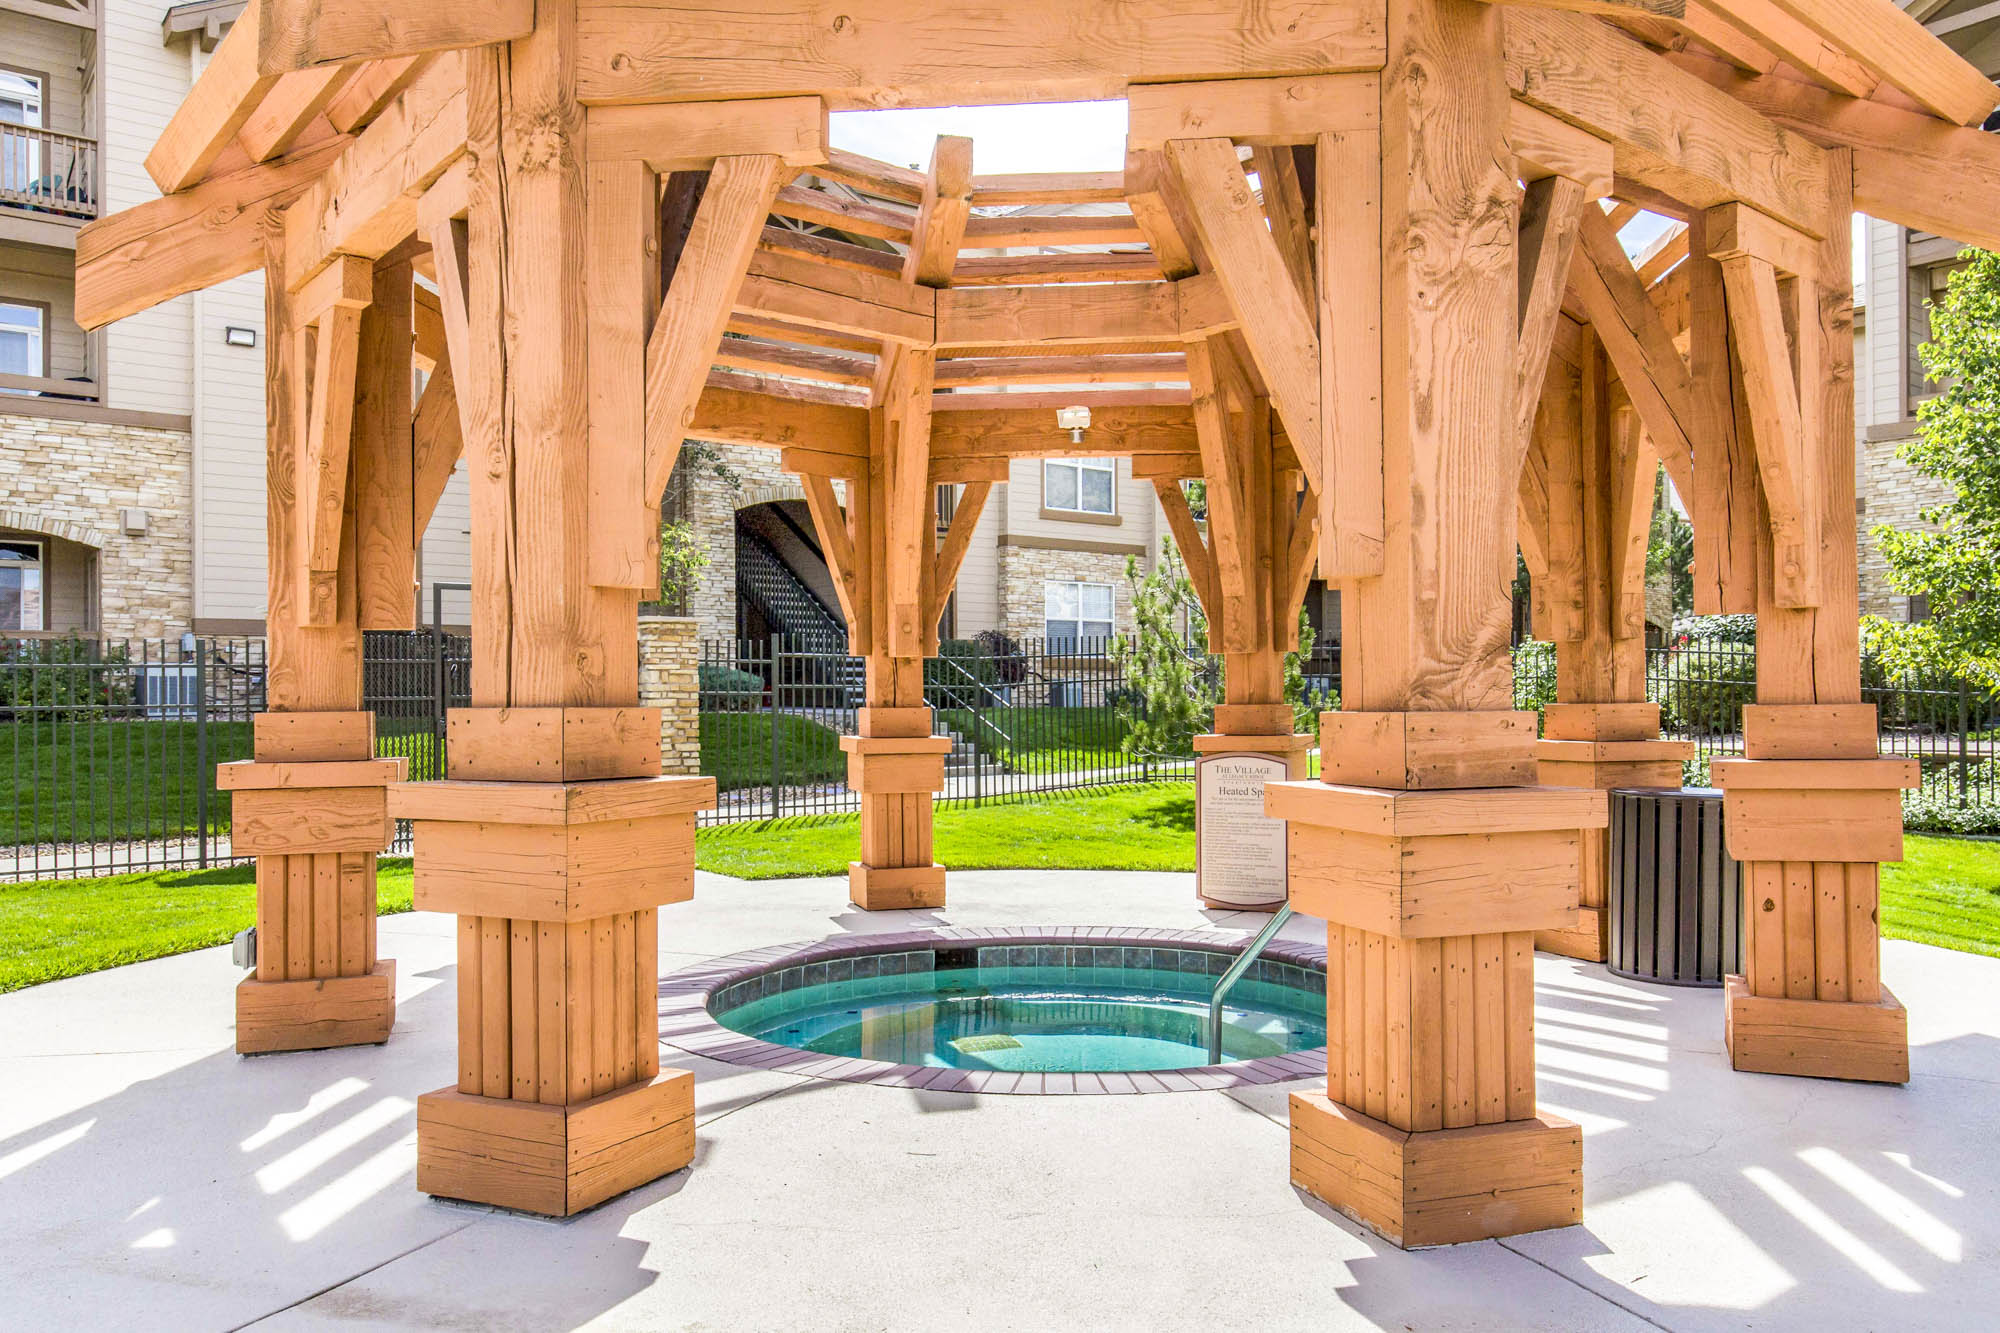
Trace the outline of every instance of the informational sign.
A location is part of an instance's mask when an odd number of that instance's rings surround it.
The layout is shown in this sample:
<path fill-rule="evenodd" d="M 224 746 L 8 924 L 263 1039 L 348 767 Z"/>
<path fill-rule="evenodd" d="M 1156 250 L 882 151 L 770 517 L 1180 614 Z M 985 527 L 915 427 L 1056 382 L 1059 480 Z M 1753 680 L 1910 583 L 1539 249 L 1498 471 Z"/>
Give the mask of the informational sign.
<path fill-rule="evenodd" d="M 1285 758 L 1259 753 L 1215 753 L 1202 756 L 1197 765 L 1197 893 L 1204 902 L 1217 906 L 1269 908 L 1285 901 L 1288 892 L 1285 821 L 1265 815 L 1265 784 L 1286 779 L 1290 773 Z"/>

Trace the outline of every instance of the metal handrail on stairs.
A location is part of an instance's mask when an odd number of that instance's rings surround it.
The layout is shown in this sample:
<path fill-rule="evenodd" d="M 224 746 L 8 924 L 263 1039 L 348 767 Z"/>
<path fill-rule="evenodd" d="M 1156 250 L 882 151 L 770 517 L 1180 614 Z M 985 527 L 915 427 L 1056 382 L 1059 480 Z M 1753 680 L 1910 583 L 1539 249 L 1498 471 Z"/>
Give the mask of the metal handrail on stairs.
<path fill-rule="evenodd" d="M 1208 1062 L 1212 1065 L 1221 1063 L 1222 1054 L 1223 1008 L 1227 995 L 1263 952 L 1293 914 L 1289 902 L 1280 905 L 1271 918 L 1218 980 L 1210 1002 L 1208 1026 Z"/>

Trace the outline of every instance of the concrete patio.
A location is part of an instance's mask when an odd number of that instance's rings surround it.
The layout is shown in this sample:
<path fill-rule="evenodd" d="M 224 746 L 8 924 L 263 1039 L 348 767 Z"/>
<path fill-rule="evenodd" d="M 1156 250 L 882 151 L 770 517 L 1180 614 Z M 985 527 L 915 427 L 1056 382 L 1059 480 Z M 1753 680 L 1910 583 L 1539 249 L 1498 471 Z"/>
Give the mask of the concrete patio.
<path fill-rule="evenodd" d="M 415 1101 L 455 1069 L 451 919 L 415 913 L 382 921 L 382 953 L 399 961 L 401 1014 L 387 1046 L 243 1059 L 231 1051 L 233 968 L 220 948 L 0 996 L 0 1318 L 7 1328 L 1002 1328 L 1989 1329 L 2000 1306 L 2000 1184 L 1990 1156 L 2000 1136 L 2000 961 L 1887 942 L 1884 976 L 1910 1010 L 1913 1080 L 1905 1089 L 1735 1074 L 1726 1066 L 1719 993 L 1627 984 L 1593 965 L 1536 960 L 1542 1106 L 1585 1126 L 1586 1218 L 1583 1227 L 1406 1254 L 1301 1196 L 1287 1184 L 1286 1086 L 1148 1097 L 984 1097 L 830 1082 L 662 1054 L 698 1074 L 696 1165 L 564 1223 L 433 1201 L 414 1190 Z M 703 874 L 695 902 L 662 910 L 661 970 L 771 943 L 926 925 L 1080 924 L 1247 929 L 1259 918 L 1199 911 L 1189 876 L 1059 872 L 957 873 L 944 912 L 863 914 L 846 909 L 844 881 L 741 882 Z"/>

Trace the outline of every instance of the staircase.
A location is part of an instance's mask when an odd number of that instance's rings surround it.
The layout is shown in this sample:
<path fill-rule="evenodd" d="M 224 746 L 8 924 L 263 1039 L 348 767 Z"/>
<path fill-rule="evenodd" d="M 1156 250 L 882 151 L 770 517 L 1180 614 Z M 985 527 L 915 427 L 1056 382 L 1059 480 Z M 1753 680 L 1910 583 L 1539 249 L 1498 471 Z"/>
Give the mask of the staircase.
<path fill-rule="evenodd" d="M 748 597 L 789 645 L 808 652 L 846 655 L 847 633 L 844 625 L 761 537 L 739 528 L 736 547 L 738 593 Z"/>

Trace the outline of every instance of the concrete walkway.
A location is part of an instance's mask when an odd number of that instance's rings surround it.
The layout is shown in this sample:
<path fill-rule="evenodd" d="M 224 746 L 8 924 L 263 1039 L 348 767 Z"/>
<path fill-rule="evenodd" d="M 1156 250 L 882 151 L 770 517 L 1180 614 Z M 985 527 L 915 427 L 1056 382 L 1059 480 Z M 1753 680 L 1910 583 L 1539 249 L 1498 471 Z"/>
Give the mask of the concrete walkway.
<path fill-rule="evenodd" d="M 383 922 L 383 952 L 399 960 L 402 1014 L 387 1046 L 243 1060 L 230 1052 L 233 970 L 221 948 L 0 996 L 0 1325 L 8 1329 L 561 1329 L 1413 1329 L 1992 1329 L 2000 1296 L 2000 962 L 1891 942 L 1886 976 L 1912 1013 L 1914 1082 L 1898 1089 L 1733 1074 L 1721 1053 L 1718 993 L 1637 986 L 1562 959 L 1537 959 L 1542 1104 L 1586 1127 L 1586 1223 L 1579 1228 L 1421 1253 L 1401 1253 L 1289 1188 L 1284 1087 L 1152 1097 L 981 1097 L 833 1083 L 674 1057 L 697 1070 L 700 1146 L 695 1166 L 565 1223 L 428 1200 L 413 1189 L 414 1099 L 454 1070 L 451 920 L 420 913 Z M 954 875 L 948 911 L 865 916 L 846 907 L 842 881 L 744 883 L 703 874 L 695 902 L 662 910 L 662 969 L 779 941 L 935 923 L 1242 927 L 1258 919 L 1198 911 L 1187 875 L 981 872 Z"/>

